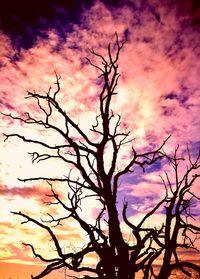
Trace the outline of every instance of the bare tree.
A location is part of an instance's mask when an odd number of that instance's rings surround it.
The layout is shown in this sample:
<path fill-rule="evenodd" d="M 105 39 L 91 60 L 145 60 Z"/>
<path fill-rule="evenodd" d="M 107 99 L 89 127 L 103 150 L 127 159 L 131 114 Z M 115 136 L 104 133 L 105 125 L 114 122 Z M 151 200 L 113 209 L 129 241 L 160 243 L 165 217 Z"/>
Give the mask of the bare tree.
<path fill-rule="evenodd" d="M 125 203 L 123 213 L 124 219 L 127 225 L 133 228 L 133 233 L 137 239 L 137 244 L 133 252 L 133 255 L 135 270 L 142 270 L 144 274 L 143 279 L 153 278 L 162 279 L 168 279 L 174 270 L 178 270 L 188 278 L 190 278 L 194 271 L 200 275 L 200 267 L 192 262 L 181 260 L 181 250 L 185 252 L 187 248 L 194 251 L 199 255 L 199 251 L 195 244 L 200 238 L 200 228 L 192 222 L 195 220 L 193 213 L 192 207 L 199 199 L 192 190 L 192 187 L 200 176 L 198 172 L 200 167 L 200 154 L 193 160 L 188 148 L 188 153 L 186 171 L 181 175 L 181 169 L 183 169 L 180 163 L 186 159 L 178 157 L 178 147 L 171 157 L 165 154 L 167 160 L 171 166 L 173 171 L 170 175 L 166 172 L 164 177 L 161 177 L 166 191 L 165 197 L 150 211 L 146 214 L 140 223 L 136 225 L 131 224 L 126 217 L 126 210 L 127 206 Z M 164 210 L 163 218 L 160 227 L 145 227 L 145 221 L 155 214 L 157 210 Z M 155 271 L 155 261 L 159 258 L 161 261 L 159 271 Z M 141 234 L 145 231 L 145 236 Z M 140 260 L 141 256 L 145 259 Z M 140 253 L 143 248 L 144 252 Z M 149 246 L 144 244 L 149 243 Z"/>
<path fill-rule="evenodd" d="M 189 248 L 199 252 L 199 251 L 195 245 L 195 241 L 200 237 L 200 227 L 199 227 L 191 223 L 195 219 L 193 216 L 191 207 L 193 203 L 200 200 L 195 194 L 191 188 L 200 176 L 200 173 L 197 173 L 200 167 L 200 152 L 195 160 L 192 160 L 190 152 L 188 149 L 188 164 L 185 173 L 181 175 L 179 171 L 179 164 L 184 159 L 178 157 L 178 148 L 177 148 L 172 158 L 168 159 L 173 168 L 174 172 L 174 183 L 171 182 L 167 172 L 165 175 L 166 179 L 162 179 L 166 189 L 165 205 L 166 211 L 166 217 L 164 225 L 164 252 L 163 263 L 158 278 L 161 279 L 169 278 L 170 275 L 173 269 L 179 269 L 186 275 L 190 277 L 191 273 L 184 268 L 190 268 L 196 271 L 200 274 L 200 267 L 192 263 L 185 261 L 181 261 L 179 254 L 180 249 L 187 249 Z M 174 261 L 172 264 L 172 257 L 174 257 Z"/>
<path fill-rule="evenodd" d="M 200 175 L 189 176 L 193 171 L 199 169 L 199 158 L 193 163 L 190 157 L 190 166 L 182 178 L 178 179 L 178 161 L 176 153 L 172 158 L 166 155 L 163 149 L 166 139 L 157 149 L 139 154 L 133 146 L 127 156 L 127 161 L 121 164 L 120 153 L 124 146 L 132 143 L 128 132 L 120 128 L 121 117 L 113 112 L 111 104 L 116 92 L 119 77 L 118 68 L 118 59 L 125 42 L 120 42 L 117 36 L 116 43 L 113 48 L 109 43 L 107 50 L 107 58 L 91 49 L 91 53 L 101 61 L 100 65 L 95 63 L 88 59 L 89 63 L 99 71 L 99 77 L 101 85 L 101 90 L 98 96 L 99 104 L 99 113 L 96 117 L 96 123 L 92 126 L 90 134 L 86 134 L 82 128 L 66 113 L 57 99 L 60 88 L 60 76 L 56 75 L 56 89 L 53 93 L 50 88 L 46 94 L 40 94 L 28 91 L 28 98 L 34 99 L 43 115 L 43 119 L 37 119 L 28 112 L 25 113 L 25 118 L 7 115 L 15 120 L 19 120 L 26 124 L 36 125 L 54 131 L 62 137 L 64 144 L 55 143 L 54 147 L 44 141 L 32 139 L 19 134 L 5 134 L 5 140 L 12 137 L 16 137 L 28 143 L 33 143 L 43 147 L 46 152 L 40 154 L 36 152 L 31 153 L 33 163 L 56 158 L 71 167 L 71 171 L 63 177 L 31 177 L 18 180 L 23 181 L 46 180 L 51 188 L 51 192 L 48 196 L 51 200 L 46 204 L 51 205 L 56 204 L 65 210 L 66 215 L 58 218 L 49 214 L 49 221 L 39 221 L 20 211 L 12 213 L 24 218 L 23 223 L 32 222 L 48 233 L 55 246 L 57 256 L 53 258 L 46 258 L 37 252 L 33 245 L 25 243 L 32 251 L 34 255 L 47 265 L 40 274 L 31 278 L 39 279 L 57 269 L 66 268 L 75 272 L 92 272 L 93 277 L 88 275 L 82 278 L 117 279 L 134 279 L 137 272 L 142 270 L 145 278 L 168 278 L 174 268 L 178 268 L 188 274 L 187 267 L 199 271 L 198 267 L 191 263 L 181 262 L 178 256 L 177 249 L 195 247 L 191 237 L 187 235 L 188 230 L 196 236 L 199 232 L 199 228 L 189 223 L 190 214 L 189 210 L 192 199 L 197 198 L 191 190 L 191 186 Z M 166 188 L 166 195 L 142 220 L 139 224 L 132 224 L 127 216 L 127 209 L 128 205 L 125 201 L 122 215 L 125 223 L 132 232 L 135 244 L 128 243 L 121 229 L 119 214 L 119 210 L 117 206 L 118 192 L 122 178 L 133 171 L 135 167 L 140 168 L 144 171 L 146 167 L 153 164 L 163 158 L 169 160 L 175 171 L 177 179 L 175 185 L 171 184 L 168 174 L 163 182 Z M 88 236 L 88 241 L 82 250 L 66 252 L 62 249 L 58 238 L 54 232 L 54 227 L 66 222 L 71 218 L 76 221 L 78 225 Z M 101 208 L 95 222 L 91 224 L 80 215 L 79 210 L 83 199 L 91 198 L 91 196 L 99 201 Z M 166 219 L 159 228 L 151 227 L 145 227 L 145 221 L 153 215 L 161 206 L 165 206 L 166 212 Z M 53 184 L 58 181 L 68 185 L 68 201 L 62 199 Z M 98 260 L 97 266 L 87 266 L 83 264 L 84 258 L 91 253 L 95 253 Z M 62 130 L 52 119 L 54 111 L 58 113 L 65 124 Z M 155 260 L 163 256 L 163 263 L 158 275 L 154 270 Z M 79 172 L 78 178 L 74 179 L 72 172 L 75 168 Z M 178 236 L 181 231 L 183 238 L 183 243 L 179 242 Z M 109 156 L 109 163 L 104 159 Z M 107 230 L 103 229 L 106 224 Z"/>

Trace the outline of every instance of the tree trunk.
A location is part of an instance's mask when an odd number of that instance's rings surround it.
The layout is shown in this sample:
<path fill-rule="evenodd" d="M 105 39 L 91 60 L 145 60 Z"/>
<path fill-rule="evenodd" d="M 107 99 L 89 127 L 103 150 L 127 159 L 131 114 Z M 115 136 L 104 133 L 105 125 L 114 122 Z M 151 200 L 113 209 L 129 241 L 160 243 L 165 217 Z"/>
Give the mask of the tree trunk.
<path fill-rule="evenodd" d="M 118 218 L 118 214 L 115 203 L 114 203 L 110 200 L 108 204 L 108 214 L 109 218 L 108 222 L 109 228 L 109 239 L 112 252 L 113 256 L 114 254 L 115 275 L 112 279 L 116 278 L 117 279 L 128 279 L 129 277 L 128 272 L 129 274 L 129 257 L 128 248 L 123 238 L 120 227 L 120 223 Z"/>
<path fill-rule="evenodd" d="M 171 257 L 172 253 L 171 251 L 167 251 L 164 256 L 163 263 L 163 264 L 159 273 L 158 278 L 159 279 L 168 279 L 170 277 L 171 271 L 169 267 L 170 267 Z"/>

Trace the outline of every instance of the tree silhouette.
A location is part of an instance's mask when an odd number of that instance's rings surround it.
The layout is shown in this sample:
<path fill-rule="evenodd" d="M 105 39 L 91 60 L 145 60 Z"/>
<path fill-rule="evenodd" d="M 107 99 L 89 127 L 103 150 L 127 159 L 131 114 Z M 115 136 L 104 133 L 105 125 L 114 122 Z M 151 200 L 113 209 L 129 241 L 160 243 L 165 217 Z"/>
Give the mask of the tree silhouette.
<path fill-rule="evenodd" d="M 66 268 L 78 273 L 87 272 L 94 275 L 83 276 L 82 278 L 117 279 L 134 279 L 138 271 L 142 271 L 144 279 L 152 278 L 163 279 L 168 278 L 173 271 L 178 269 L 189 277 L 192 269 L 200 274 L 200 268 L 192 262 L 181 261 L 179 250 L 189 248 L 197 250 L 194 244 L 200 232 L 200 228 L 192 224 L 191 220 L 193 217 L 190 209 L 194 200 L 198 200 L 197 196 L 193 193 L 191 187 L 197 180 L 199 176 L 197 172 L 200 166 L 200 156 L 193 162 L 188 150 L 188 166 L 184 175 L 179 175 L 179 164 L 183 161 L 178 156 L 178 148 L 172 156 L 167 155 L 163 148 L 168 139 L 164 140 L 159 147 L 154 150 L 141 153 L 135 149 L 127 131 L 122 131 L 120 115 L 115 114 L 111 108 L 112 100 L 117 94 L 116 90 L 119 78 L 118 65 L 119 55 L 126 41 L 120 42 L 117 36 L 115 46 L 108 45 L 107 52 L 107 58 L 91 49 L 91 53 L 102 62 L 97 64 L 88 59 L 89 64 L 98 70 L 101 87 L 101 91 L 98 96 L 99 104 L 99 113 L 96 117 L 95 123 L 88 134 L 65 112 L 57 99 L 60 89 L 60 76 L 56 75 L 56 89 L 53 93 L 50 88 L 47 94 L 40 94 L 28 91 L 28 98 L 34 99 L 43 115 L 42 119 L 37 119 L 27 112 L 25 118 L 4 114 L 15 120 L 19 120 L 26 124 L 32 124 L 54 131 L 63 138 L 65 144 L 50 145 L 45 141 L 28 138 L 17 133 L 11 134 L 5 134 L 5 140 L 12 137 L 17 137 L 25 142 L 39 145 L 48 151 L 43 153 L 34 152 L 30 154 L 33 163 L 56 158 L 71 167 L 71 171 L 63 177 L 30 177 L 18 180 L 23 181 L 46 180 L 50 186 L 51 192 L 47 196 L 51 199 L 46 206 L 56 205 L 62 207 L 67 214 L 58 218 L 49 214 L 49 220 L 44 221 L 35 219 L 21 211 L 12 213 L 24 218 L 22 224 L 32 222 L 49 234 L 58 255 L 54 258 L 47 258 L 37 252 L 32 244 L 23 243 L 30 248 L 34 256 L 47 264 L 42 272 L 32 278 L 39 279 L 57 269 Z M 126 175 L 134 171 L 135 167 L 140 168 L 144 171 L 149 166 L 162 159 L 168 161 L 175 173 L 175 183 L 167 173 L 162 179 L 166 192 L 165 197 L 138 222 L 130 221 L 127 212 L 128 204 L 125 200 L 122 212 L 120 212 L 117 203 L 119 187 Z M 62 248 L 58 238 L 54 232 L 54 227 L 66 222 L 71 218 L 76 221 L 78 225 L 88 236 L 86 245 L 82 249 L 75 251 L 66 251 Z M 101 204 L 96 221 L 90 223 L 80 215 L 81 201 L 92 197 Z M 162 208 L 164 217 L 159 227 L 147 226 L 146 221 Z M 134 240 L 130 244 L 126 239 L 121 228 L 119 217 L 121 213 L 124 222 L 131 232 Z M 65 200 L 54 188 L 54 182 L 61 182 L 67 185 L 68 200 Z M 83 264 L 83 259 L 91 253 L 96 253 L 97 264 L 91 266 Z M 52 120 L 54 112 L 57 112 L 65 124 L 63 129 Z M 131 144 L 132 148 L 128 153 L 125 161 L 121 162 L 120 151 Z M 160 259 L 162 263 L 160 267 L 156 267 L 156 259 Z M 77 179 L 72 174 L 73 170 L 78 170 Z"/>

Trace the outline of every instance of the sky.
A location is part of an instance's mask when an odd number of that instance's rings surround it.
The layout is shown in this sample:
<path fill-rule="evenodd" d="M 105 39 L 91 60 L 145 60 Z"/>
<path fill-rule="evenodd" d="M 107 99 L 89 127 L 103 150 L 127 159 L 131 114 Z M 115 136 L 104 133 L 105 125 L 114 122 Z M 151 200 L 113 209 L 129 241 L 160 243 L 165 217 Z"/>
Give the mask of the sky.
<path fill-rule="evenodd" d="M 122 116 L 123 127 L 131 131 L 131 135 L 134 139 L 134 146 L 139 150 L 146 150 L 160 145 L 171 133 L 171 137 L 166 146 L 167 151 L 171 153 L 179 143 L 181 153 L 185 152 L 187 143 L 193 156 L 198 153 L 200 142 L 199 136 L 200 126 L 200 78 L 200 5 L 198 0 L 169 0 L 85 1 L 44 0 L 40 1 L 7 1 L 0 4 L 0 111 L 21 116 L 28 111 L 38 116 L 36 105 L 24 98 L 27 90 L 39 92 L 47 92 L 50 85 L 55 86 L 55 72 L 61 76 L 61 90 L 58 97 L 64 108 L 87 133 L 93 123 L 98 110 L 97 97 L 99 88 L 97 82 L 97 71 L 86 62 L 86 57 L 91 57 L 88 48 L 93 49 L 104 55 L 108 43 L 115 43 L 115 31 L 121 40 L 126 39 L 127 41 L 120 55 L 119 70 L 121 75 L 118 86 L 118 94 L 114 99 L 113 109 Z M 14 138 L 4 142 L 3 133 L 17 132 L 33 138 L 43 137 L 50 143 L 55 143 L 56 136 L 1 116 L 0 173 L 0 232 L 1 236 L 0 251 L 0 279 L 15 278 L 25 279 L 30 277 L 30 273 L 36 274 L 42 267 L 39 261 L 33 258 L 29 249 L 22 246 L 22 242 L 33 242 L 46 253 L 50 253 L 51 247 L 46 235 L 31 224 L 20 225 L 21 219 L 12 215 L 9 211 L 24 211 L 37 218 L 46 215 L 49 209 L 44 204 L 44 198 L 49 189 L 46 183 L 36 182 L 21 183 L 18 178 L 42 175 L 63 175 L 65 166 L 56 162 L 43 162 L 42 164 L 32 165 L 28 152 L 41 149 L 32 145 L 25 144 Z M 153 168 L 149 168 L 145 174 L 137 176 L 131 175 L 125 178 L 120 189 L 119 204 L 126 197 L 130 204 L 129 213 L 130 218 L 138 218 L 162 197 L 164 191 L 159 176 L 168 167 L 158 164 Z M 76 224 L 70 221 L 64 229 L 57 229 L 66 249 L 83 244 L 84 238 Z M 94 219 L 94 205 L 92 201 L 83 214 L 88 218 Z M 200 222 L 200 204 L 194 204 L 196 223 Z M 159 223 L 162 213 L 158 213 L 154 220 L 155 224 Z M 194 185 L 195 194 L 200 194 L 199 185 Z M 191 258 L 195 255 L 184 253 L 183 258 Z M 60 211 L 54 208 L 50 211 L 60 215 Z M 47 278 L 55 278 L 59 273 L 55 273 Z M 180 172 L 184 171 L 181 167 Z"/>

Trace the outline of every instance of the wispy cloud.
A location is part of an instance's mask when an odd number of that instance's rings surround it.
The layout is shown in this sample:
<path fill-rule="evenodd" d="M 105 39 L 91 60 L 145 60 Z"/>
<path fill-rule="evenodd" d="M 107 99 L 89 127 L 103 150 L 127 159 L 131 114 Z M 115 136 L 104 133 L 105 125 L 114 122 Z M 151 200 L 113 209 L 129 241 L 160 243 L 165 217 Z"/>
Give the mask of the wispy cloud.
<path fill-rule="evenodd" d="M 115 34 L 117 30 L 120 39 L 126 38 L 127 42 L 121 54 L 119 64 L 119 70 L 121 74 L 118 87 L 118 94 L 114 101 L 113 107 L 116 112 L 122 114 L 123 127 L 131 129 L 135 147 L 140 150 L 157 146 L 171 133 L 172 137 L 167 145 L 168 149 L 172 150 L 179 143 L 181 148 L 185 148 L 187 142 L 196 151 L 199 147 L 199 101 L 200 89 L 199 76 L 200 66 L 199 62 L 200 53 L 197 15 L 189 13 L 192 9 L 189 3 L 179 7 L 178 1 L 169 1 L 172 5 L 166 5 L 158 1 L 125 1 L 120 7 L 108 6 L 100 1 L 95 1 L 90 9 L 85 9 L 78 22 L 70 25 L 70 31 L 63 29 L 62 35 L 54 28 L 46 30 L 45 36 L 38 36 L 30 48 L 25 48 L 16 49 L 8 34 L 0 32 L 0 95 L 0 110 L 22 116 L 23 112 L 31 111 L 35 116 L 40 117 L 36 104 L 23 98 L 27 90 L 36 91 L 40 93 L 47 92 L 50 86 L 54 87 L 55 77 L 54 70 L 61 76 L 61 91 L 58 97 L 67 112 L 88 131 L 99 108 L 97 101 L 100 90 L 99 84 L 96 80 L 97 72 L 88 65 L 85 56 L 90 56 L 88 48 L 92 48 L 105 55 L 107 44 L 115 41 Z M 16 178 L 26 175 L 47 172 L 52 173 L 64 171 L 59 164 L 48 164 L 42 169 L 38 164 L 35 173 L 28 157 L 24 154 L 31 149 L 20 142 L 16 141 L 2 144 L 1 149 L 1 180 L 0 193 L 7 216 L 0 215 L 4 223 L 3 228 L 5 235 L 9 236 L 16 227 L 16 221 L 10 217 L 10 209 L 20 210 L 20 206 L 28 208 L 34 212 L 40 213 L 43 197 L 46 192 L 46 186 L 22 185 Z M 120 196 L 122 202 L 125 195 L 130 203 L 130 214 L 134 213 L 137 218 L 156 202 L 163 195 L 164 191 L 158 176 L 164 165 L 159 165 L 145 174 L 140 174 L 140 179 L 133 177 L 126 177 L 122 182 Z M 30 126 L 26 128 L 20 124 L 3 117 L 1 124 L 3 131 L 17 131 L 23 133 L 28 137 L 34 137 L 35 132 Z M 54 145 L 58 139 L 51 135 L 36 131 L 36 136 L 45 136 Z M 20 253 L 15 246 L 11 246 L 6 257 L 12 259 L 12 255 Z M 75 241 L 81 233 L 74 232 L 66 234 Z M 19 235 L 28 235 L 25 231 Z M 197 184 L 194 189 L 199 192 Z M 124 160 L 131 154 L 126 154 Z M 1 250 L 5 252 L 5 245 Z M 66 237 L 62 234 L 61 239 Z"/>

